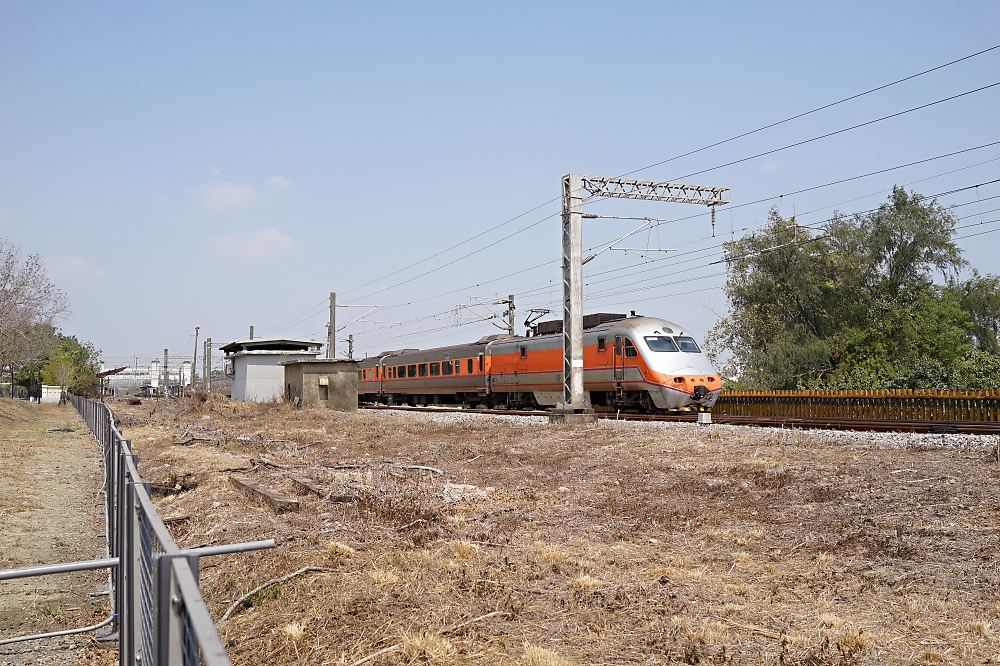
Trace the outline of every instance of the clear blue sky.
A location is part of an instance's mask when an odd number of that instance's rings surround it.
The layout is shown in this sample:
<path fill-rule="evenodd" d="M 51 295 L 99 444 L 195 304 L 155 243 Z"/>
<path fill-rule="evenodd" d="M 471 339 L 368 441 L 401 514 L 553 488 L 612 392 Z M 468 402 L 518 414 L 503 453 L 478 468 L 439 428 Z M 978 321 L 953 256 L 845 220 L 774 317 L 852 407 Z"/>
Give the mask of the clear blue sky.
<path fill-rule="evenodd" d="M 1000 3 L 937 3 L 316 3 L 0 3 L 0 232 L 29 253 L 40 253 L 74 306 L 63 327 L 113 356 L 190 353 L 194 325 L 218 342 L 243 337 L 251 323 L 259 333 L 323 338 L 327 292 L 336 289 L 342 302 L 390 306 L 340 332 L 356 334 L 358 354 L 468 340 L 496 331 L 488 322 L 455 327 L 455 307 L 514 293 L 522 322 L 527 307 L 559 307 L 559 231 L 555 203 L 394 277 L 355 289 L 556 198 L 565 172 L 618 175 L 1000 43 Z M 688 179 L 731 187 L 734 205 L 1000 140 L 999 87 L 895 119 Z M 628 247 L 677 247 L 676 257 L 644 265 L 641 257 L 608 251 L 587 266 L 587 311 L 638 311 L 676 320 L 700 338 L 726 310 L 713 249 L 730 232 L 730 212 L 721 208 L 714 242 L 706 215 L 665 225 L 627 241 Z M 641 173 L 649 179 L 666 180 L 1000 81 L 999 50 L 820 113 Z M 794 206 L 802 223 L 818 222 L 833 209 L 860 211 L 875 206 L 895 182 L 930 194 L 1000 178 L 1000 145 L 795 196 Z M 601 214 L 675 219 L 705 212 L 693 206 L 611 200 L 590 207 Z M 983 272 L 1000 273 L 999 232 L 961 240 L 968 259 Z M 624 234 L 636 221 L 585 221 L 585 246 Z M 732 209 L 735 232 L 763 222 L 771 202 Z M 454 264 L 423 274 L 538 221 L 532 228 Z M 942 198 L 947 205 L 976 201 L 975 191 Z M 344 324 L 367 310 L 342 307 L 338 320 Z M 980 198 L 1000 194 L 996 183 L 979 189 Z M 316 305 L 312 318 L 281 328 Z M 779 201 L 782 214 L 792 214 L 791 196 Z M 462 322 L 487 309 L 461 310 Z M 549 261 L 544 267 L 489 281 Z"/>

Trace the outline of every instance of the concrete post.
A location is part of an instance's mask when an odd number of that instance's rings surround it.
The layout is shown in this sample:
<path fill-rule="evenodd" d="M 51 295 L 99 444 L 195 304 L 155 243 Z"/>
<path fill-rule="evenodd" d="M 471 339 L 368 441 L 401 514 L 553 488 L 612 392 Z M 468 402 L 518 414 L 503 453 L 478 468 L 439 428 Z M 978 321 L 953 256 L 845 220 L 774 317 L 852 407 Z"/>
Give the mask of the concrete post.
<path fill-rule="evenodd" d="M 336 292 L 330 292 L 330 306 L 328 330 L 327 353 L 327 358 L 335 358 L 335 346 L 336 324 Z"/>
<path fill-rule="evenodd" d="M 212 389 L 212 381 L 211 377 L 212 367 L 211 363 L 212 343 L 212 338 L 207 338 L 205 342 L 205 367 L 204 376 L 206 384 L 206 388 L 210 393 Z"/>
<path fill-rule="evenodd" d="M 198 338 L 200 327 L 196 325 L 195 330 L 195 337 L 194 344 L 193 357 L 191 369 L 191 385 L 193 391 L 196 383 L 196 370 L 197 348 Z"/>
<path fill-rule="evenodd" d="M 563 282 L 563 348 L 564 354 L 563 407 L 579 413 L 590 406 L 584 404 L 583 359 L 582 269 L 582 182 L 579 174 L 569 174 L 563 178 L 563 203 L 562 226 L 563 253 L 562 260 Z"/>
<path fill-rule="evenodd" d="M 163 366 L 162 370 L 163 374 L 163 385 L 164 395 L 166 396 L 168 392 L 169 388 L 168 360 L 168 349 L 164 348 Z"/>

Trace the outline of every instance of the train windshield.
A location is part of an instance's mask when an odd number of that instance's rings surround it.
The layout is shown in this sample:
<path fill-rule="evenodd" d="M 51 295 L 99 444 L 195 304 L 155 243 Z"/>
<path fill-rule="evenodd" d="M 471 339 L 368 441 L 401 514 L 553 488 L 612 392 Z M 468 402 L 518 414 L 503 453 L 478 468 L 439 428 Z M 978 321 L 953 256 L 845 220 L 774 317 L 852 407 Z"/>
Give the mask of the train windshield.
<path fill-rule="evenodd" d="M 678 336 L 674 339 L 682 352 L 701 353 L 701 351 L 694 339 L 686 336 Z"/>
<path fill-rule="evenodd" d="M 677 352 L 678 348 L 671 337 L 663 336 L 645 336 L 644 339 L 650 350 L 656 352 Z"/>

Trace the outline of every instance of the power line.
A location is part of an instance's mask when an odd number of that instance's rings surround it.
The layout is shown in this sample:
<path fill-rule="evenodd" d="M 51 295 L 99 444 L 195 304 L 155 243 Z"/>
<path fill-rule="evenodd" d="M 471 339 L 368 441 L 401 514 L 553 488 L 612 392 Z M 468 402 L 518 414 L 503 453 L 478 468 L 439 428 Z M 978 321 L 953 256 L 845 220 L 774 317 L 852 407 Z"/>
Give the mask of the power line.
<path fill-rule="evenodd" d="M 957 151 L 919 161 L 884 169 L 866 174 L 836 181 L 800 190 L 798 192 L 810 191 L 853 180 L 890 171 L 931 161 L 985 147 L 995 145 L 1000 142 L 995 142 L 960 151 Z M 941 196 L 945 196 L 959 192 L 969 190 L 990 184 L 1000 182 L 1000 179 L 986 182 L 932 195 L 929 198 L 936 198 Z M 671 255 L 667 257 L 650 261 L 643 263 L 649 264 L 672 260 L 689 254 L 709 251 L 709 249 L 694 250 L 678 254 Z M 634 267 L 634 263 L 621 268 L 612 269 L 590 275 L 589 278 L 601 275 L 628 269 Z M 962 169 L 954 170 L 909 183 L 904 184 L 903 186 L 909 185 L 917 182 L 921 182 L 952 173 Z M 743 206 L 750 205 L 780 198 L 786 195 L 776 196 L 758 200 L 754 202 L 749 202 L 745 204 L 738 205 Z M 529 294 L 548 288 L 548 285 L 520 292 L 522 295 Z M 668 223 L 675 222 L 693 217 L 696 217 L 703 214 L 696 215 L 667 222 Z M 807 215 L 820 210 L 824 209 L 820 208 L 803 213 L 802 215 Z M 706 238 L 691 242 L 700 242 L 704 240 L 709 240 Z M 863 211 L 863 213 L 870 212 L 876 209 L 872 209 L 867 211 Z M 989 160 L 978 164 L 982 164 L 995 160 Z M 884 190 L 872 194 L 876 194 L 889 190 Z M 589 280 L 586 284 L 593 284 Z M 828 208 L 832 206 L 827 206 L 823 208 Z M 840 204 L 831 204 L 835 206 Z M 741 229 L 742 232 L 747 229 Z M 688 262 L 679 262 L 683 264 Z"/>
<path fill-rule="evenodd" d="M 958 240 L 983 235 L 1000 231 L 1000 228 L 996 228 L 989 230 L 980 232 L 956 237 L 954 240 Z M 1000 221 L 1000 219 L 996 219 L 974 225 L 967 225 L 967 227 L 977 226 L 994 223 Z"/>
<path fill-rule="evenodd" d="M 781 147 L 736 160 L 720 165 L 683 175 L 671 180 L 683 180 L 695 175 L 698 175 L 737 164 L 823 139 L 904 115 L 916 111 L 928 108 L 933 106 L 992 88 L 1000 85 L 1000 81 L 994 83 L 915 107 L 899 112 L 868 121 L 804 140 L 786 145 Z"/>
<path fill-rule="evenodd" d="M 792 121 L 873 93 L 970 59 L 1000 48 L 999 44 L 963 57 L 888 83 L 784 119 L 734 136 L 670 158 L 621 174 L 623 176 L 635 173 L 686 157 Z M 467 239 L 411 264 L 380 277 L 344 291 L 344 295 L 380 281 L 426 262 L 511 223 L 551 203 L 558 201 L 561 197 L 553 197 L 543 203 Z M 846 128 L 822 137 L 818 137 L 761 154 L 756 157 L 806 143 L 837 134 L 916 110 L 911 109 L 850 128 Z M 978 91 L 970 91 L 947 99 L 937 101 L 919 108 L 923 108 Z"/>
<path fill-rule="evenodd" d="M 904 164 L 826 183 L 812 187 L 796 190 L 796 193 L 808 192 L 860 179 L 965 153 L 993 146 L 1000 145 L 1000 140 Z M 525 227 L 472 252 L 468 253 L 449 262 L 407 280 L 367 294 L 358 298 L 365 298 L 389 290 L 425 276 L 447 267 L 507 240 L 536 226 L 560 213 L 554 213 Z M 764 198 L 753 201 L 730 206 L 734 209 L 780 199 L 793 193 L 787 193 Z M 707 213 L 700 213 L 671 220 L 675 222 L 699 217 Z M 547 262 L 543 265 L 556 262 Z"/>
<path fill-rule="evenodd" d="M 784 119 L 706 146 L 623 174 L 623 176 L 630 175 L 674 161 L 697 153 L 786 123 L 867 95 L 944 68 L 975 57 L 1000 48 L 1000 44 L 952 61 L 868 90 Z"/>
<path fill-rule="evenodd" d="M 390 328 L 394 328 L 411 324 L 448 314 L 451 310 L 443 311 L 405 322 L 401 322 L 387 327 L 381 327 L 358 334 L 367 336 L 371 333 Z M 930 195 L 930 198 L 935 198 L 973 189 L 979 187 L 996 182 L 1000 182 L 1000 178 L 998 180 L 981 183 L 951 190 L 932 195 Z M 722 249 L 715 247 L 717 248 L 705 248 L 684 253 L 680 255 L 675 255 L 663 260 L 657 260 L 647 263 L 655 263 L 667 260 L 674 260 L 678 256 L 684 256 L 684 254 L 701 254 L 706 252 L 710 252 L 717 255 Z M 552 288 L 552 284 L 550 283 L 540 287 L 524 291 L 525 290 L 520 291 L 521 294 L 526 296 L 547 289 Z M 673 271 L 666 275 L 672 275 L 681 272 L 686 272 L 714 264 L 721 263 L 719 262 L 711 262 L 707 264 L 701 264 L 678 271 Z M 588 294 L 588 298 L 598 298 L 603 295 L 613 293 L 615 290 L 628 285 L 623 285 L 623 286 L 611 288 L 596 294 Z M 519 271 L 513 274 L 522 273 L 540 267 L 557 262 L 545 262 L 545 263 Z M 672 262 L 675 267 L 679 263 L 688 263 L 691 261 L 696 261 L 702 257 L 692 257 L 694 258 L 681 262 Z M 631 276 L 629 275 L 616 276 L 616 277 L 598 281 L 596 282 L 604 282 Z M 448 326 L 432 329 L 433 331 L 444 330 L 449 328 L 453 328 L 457 325 L 450 325 Z M 401 334 L 397 336 L 392 336 L 388 339 L 395 339 L 407 337 L 408 334 Z M 476 322 L 467 322 L 469 323 L 458 324 L 457 326 L 463 326 Z M 950 153 L 944 156 L 955 154 L 968 151 L 956 151 L 956 153 Z M 420 300 L 429 300 L 440 296 L 430 297 Z M 654 288 L 665 285 L 657 285 L 652 287 L 648 286 L 645 288 Z M 587 285 L 590 286 L 595 283 L 592 281 L 588 281 Z M 655 279 L 662 276 L 650 276 L 650 279 Z M 598 275 L 604 274 L 615 271 L 606 271 L 603 273 L 598 273 Z M 802 215 L 808 214 L 816 211 L 808 211 Z M 878 209 L 871 209 L 864 212 L 870 212 Z M 882 170 L 880 171 L 871 173 L 880 173 L 887 170 Z M 917 163 L 921 163 L 930 160 L 922 160 Z M 503 278 L 497 278 L 490 281 L 495 281 Z M 447 295 L 455 292 L 448 292 L 443 295 Z M 926 180 L 938 176 L 934 176 L 929 178 L 920 180 Z M 402 304 L 398 306 L 389 306 L 392 307 L 401 307 Z M 900 167 L 893 167 L 896 168 L 909 165 L 900 165 Z M 953 171 L 949 172 L 945 172 L 945 174 L 955 172 Z M 812 190 L 817 188 L 808 188 Z M 993 144 L 985 144 L 989 146 Z M 929 158 L 933 160 L 937 158 Z M 834 181 L 838 183 L 842 181 Z M 966 204 L 958 204 L 960 206 Z M 462 290 L 454 290 L 458 292 Z M 912 165 L 913 163 L 908 164 Z M 815 240 L 816 238 L 811 239 Z"/>
<path fill-rule="evenodd" d="M 628 175 L 684 157 L 767 129 L 886 88 L 999 48 L 1000 44 L 950 62 L 817 108 L 672 158 L 622 174 Z M 753 159 L 856 129 L 984 90 L 1000 84 L 993 84 L 839 130 L 721 165 L 682 176 L 678 180 Z M 523 213 L 426 258 L 390 273 L 385 276 L 350 289 L 343 293 L 353 291 L 395 275 L 450 251 L 525 216 L 560 198 L 556 197 Z M 528 230 L 557 215 L 553 213 L 507 236 L 431 270 L 418 275 L 403 283 L 398 283 L 373 292 L 368 296 L 384 292 L 452 265 Z M 851 178 L 797 191 L 799 193 L 874 175 L 993 145 L 999 142 L 973 148 L 857 176 Z M 261 333 L 278 332 L 318 314 L 317 309 L 326 305 L 324 300 L 301 315 L 273 328 L 267 329 Z M 733 206 L 740 207 L 784 197 L 780 196 Z"/>

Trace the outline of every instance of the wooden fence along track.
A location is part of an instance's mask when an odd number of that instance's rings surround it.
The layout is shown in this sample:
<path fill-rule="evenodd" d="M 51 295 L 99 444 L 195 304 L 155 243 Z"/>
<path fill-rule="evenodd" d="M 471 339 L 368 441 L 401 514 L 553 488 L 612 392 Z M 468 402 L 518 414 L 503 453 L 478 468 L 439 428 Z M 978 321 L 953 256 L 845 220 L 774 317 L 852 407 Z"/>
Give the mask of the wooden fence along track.
<path fill-rule="evenodd" d="M 898 389 L 870 391 L 724 391 L 712 411 L 714 415 L 784 417 L 834 419 L 870 419 L 912 421 L 1000 422 L 1000 390 L 912 390 Z"/>

